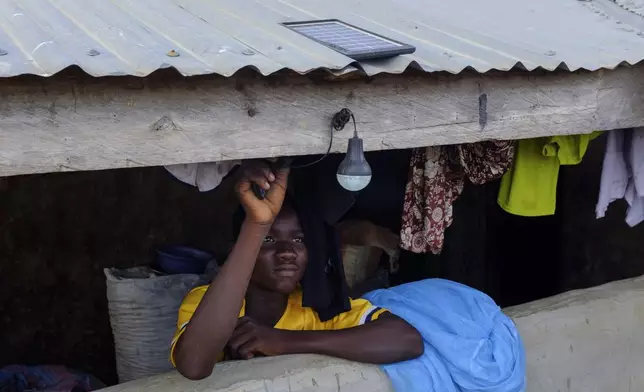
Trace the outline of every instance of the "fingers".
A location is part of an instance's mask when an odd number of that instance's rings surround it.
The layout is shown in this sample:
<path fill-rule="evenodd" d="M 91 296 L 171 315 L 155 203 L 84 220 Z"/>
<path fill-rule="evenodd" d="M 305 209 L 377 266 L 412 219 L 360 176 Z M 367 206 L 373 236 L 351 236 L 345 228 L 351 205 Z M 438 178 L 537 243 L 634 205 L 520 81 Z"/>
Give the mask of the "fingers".
<path fill-rule="evenodd" d="M 275 176 L 275 182 L 276 184 L 280 184 L 282 187 L 286 188 L 287 183 L 290 172 L 290 168 L 286 167 L 287 168 L 282 168 L 276 171 Z"/>
<path fill-rule="evenodd" d="M 271 191 L 267 195 L 267 200 L 272 204 L 275 211 L 279 212 L 280 209 L 285 197 L 290 169 L 284 168 L 277 171 L 275 181 L 271 185 Z"/>
<path fill-rule="evenodd" d="M 254 330 L 255 326 L 255 325 L 254 321 L 249 317 L 245 316 L 238 319 L 237 323 L 232 335 L 234 338 L 235 334 L 240 334 L 242 333 L 250 330 Z"/>
<path fill-rule="evenodd" d="M 239 352 L 239 348 L 250 340 L 255 338 L 254 334 L 251 332 L 245 332 L 247 333 L 238 334 L 237 336 L 233 337 L 229 340 L 228 346 L 233 350 Z"/>
<path fill-rule="evenodd" d="M 257 347 L 256 346 L 258 342 L 258 339 L 253 337 L 240 346 L 237 350 L 239 356 L 246 360 L 247 360 L 251 359 L 255 357 L 255 352 L 257 351 Z"/>
<path fill-rule="evenodd" d="M 251 317 L 247 316 L 243 316 L 239 318 L 238 319 L 236 323 L 236 328 L 244 324 L 253 323 L 254 323 L 253 319 Z"/>
<path fill-rule="evenodd" d="M 239 347 L 255 336 L 255 325 L 251 318 L 243 317 L 239 319 L 231 337 L 229 340 L 228 344 L 233 350 L 238 351 Z"/>
<path fill-rule="evenodd" d="M 285 197 L 289 171 L 287 168 L 273 171 L 270 167 L 267 162 L 257 161 L 246 161 L 242 166 L 242 177 L 237 186 L 237 192 L 239 199 L 247 214 L 246 218 L 256 223 L 263 224 L 271 224 L 274 220 L 281 209 Z M 259 192 L 253 187 L 258 187 L 265 192 Z"/>
<path fill-rule="evenodd" d="M 254 162 L 247 164 L 244 168 L 244 179 L 248 184 L 253 183 L 257 184 L 261 188 L 267 191 L 271 188 L 271 184 L 276 180 L 276 176 L 267 164 L 263 162 Z"/>

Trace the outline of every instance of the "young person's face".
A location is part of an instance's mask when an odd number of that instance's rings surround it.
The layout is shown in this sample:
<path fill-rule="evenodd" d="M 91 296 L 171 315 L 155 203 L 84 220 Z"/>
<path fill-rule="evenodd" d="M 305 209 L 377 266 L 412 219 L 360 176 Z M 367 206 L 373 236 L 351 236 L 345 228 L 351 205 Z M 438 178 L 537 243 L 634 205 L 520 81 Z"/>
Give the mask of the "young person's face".
<path fill-rule="evenodd" d="M 303 276 L 307 262 L 307 251 L 304 241 L 303 232 L 297 215 L 290 205 L 285 204 L 273 224 L 266 238 L 258 255 L 256 265 L 251 278 L 251 282 L 265 289 L 282 293 L 288 294 L 295 290 Z"/>

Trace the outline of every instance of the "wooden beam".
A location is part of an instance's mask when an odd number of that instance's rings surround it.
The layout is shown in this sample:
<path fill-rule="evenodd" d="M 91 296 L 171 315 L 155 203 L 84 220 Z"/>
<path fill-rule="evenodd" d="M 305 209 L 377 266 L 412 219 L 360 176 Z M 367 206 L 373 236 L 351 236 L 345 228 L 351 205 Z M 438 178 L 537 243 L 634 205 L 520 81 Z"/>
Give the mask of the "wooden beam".
<path fill-rule="evenodd" d="M 536 73 L 521 72 L 449 75 L 442 74 L 384 75 L 372 79 L 335 82 L 314 81 L 306 77 L 255 77 L 143 78 L 83 78 L 54 77 L 46 79 L 24 77 L 0 80 L 0 176 L 72 170 L 90 170 L 291 155 L 323 153 L 328 146 L 331 115 L 343 107 L 349 107 L 356 115 L 359 132 L 368 150 L 398 149 L 431 145 L 475 142 L 488 139 L 515 139 L 560 134 L 574 134 L 644 125 L 644 65 L 621 68 L 612 71 Z M 335 134 L 333 152 L 344 151 L 352 128 Z"/>

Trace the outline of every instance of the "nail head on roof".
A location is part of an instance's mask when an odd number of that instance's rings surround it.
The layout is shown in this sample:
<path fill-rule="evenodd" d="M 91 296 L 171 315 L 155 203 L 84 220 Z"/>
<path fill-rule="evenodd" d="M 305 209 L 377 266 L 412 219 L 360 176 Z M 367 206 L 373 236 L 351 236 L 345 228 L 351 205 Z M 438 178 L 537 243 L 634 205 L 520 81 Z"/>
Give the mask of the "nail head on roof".
<path fill-rule="evenodd" d="M 556 52 L 552 50 L 550 50 L 544 53 L 546 54 L 544 55 L 548 56 L 552 56 L 556 55 Z"/>
<path fill-rule="evenodd" d="M 94 49 L 90 49 L 86 54 L 87 56 L 91 56 L 91 57 L 99 55 L 100 53 L 99 51 Z"/>
<path fill-rule="evenodd" d="M 173 49 L 168 52 L 165 54 L 169 57 L 177 57 L 181 54 L 175 50 Z"/>
<path fill-rule="evenodd" d="M 242 54 L 249 56 L 251 56 L 255 54 L 255 52 L 249 49 L 244 49 L 246 50 L 243 50 Z"/>
<path fill-rule="evenodd" d="M 1 48 L 0 49 L 0 56 L 3 56 L 8 54 L 9 53 L 5 50 Z"/>

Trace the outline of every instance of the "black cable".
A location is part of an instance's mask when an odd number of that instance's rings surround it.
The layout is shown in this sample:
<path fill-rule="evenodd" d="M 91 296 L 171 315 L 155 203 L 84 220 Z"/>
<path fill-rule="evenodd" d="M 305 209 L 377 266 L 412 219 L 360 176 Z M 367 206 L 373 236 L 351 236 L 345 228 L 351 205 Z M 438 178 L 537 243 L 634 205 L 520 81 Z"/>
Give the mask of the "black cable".
<path fill-rule="evenodd" d="M 342 130 L 350 120 L 353 120 L 354 130 L 354 136 L 357 136 L 357 130 L 355 118 L 352 112 L 348 108 L 343 108 L 333 116 L 332 123 L 333 128 L 337 131 Z"/>
<path fill-rule="evenodd" d="M 292 169 L 297 169 L 309 167 L 320 162 L 328 156 L 332 148 L 334 131 L 339 131 L 343 129 L 350 120 L 353 120 L 354 130 L 354 137 L 357 137 L 357 128 L 355 118 L 352 112 L 346 108 L 342 108 L 339 112 L 335 113 L 332 119 L 329 145 L 327 150 L 323 156 L 312 162 L 301 165 L 292 165 L 292 158 L 279 158 L 277 162 L 272 167 L 284 168 L 288 167 Z M 265 190 L 259 187 L 256 183 L 252 183 L 252 189 L 258 199 L 263 200 L 265 197 Z"/>
<path fill-rule="evenodd" d="M 316 160 L 312 162 L 306 164 L 300 165 L 288 165 L 292 169 L 296 169 L 305 168 L 311 166 L 320 162 L 324 159 L 329 155 L 332 148 L 334 131 L 339 131 L 343 129 L 350 120 L 353 120 L 354 130 L 354 136 L 357 137 L 357 128 L 355 118 L 352 112 L 346 108 L 342 108 L 339 112 L 335 113 L 332 119 L 331 125 L 330 140 L 327 150 L 323 156 Z"/>

